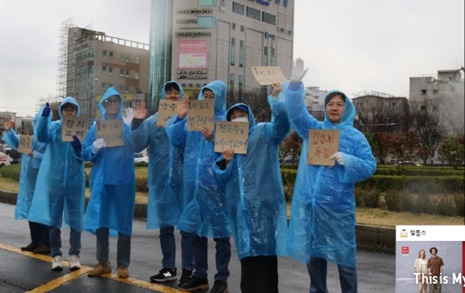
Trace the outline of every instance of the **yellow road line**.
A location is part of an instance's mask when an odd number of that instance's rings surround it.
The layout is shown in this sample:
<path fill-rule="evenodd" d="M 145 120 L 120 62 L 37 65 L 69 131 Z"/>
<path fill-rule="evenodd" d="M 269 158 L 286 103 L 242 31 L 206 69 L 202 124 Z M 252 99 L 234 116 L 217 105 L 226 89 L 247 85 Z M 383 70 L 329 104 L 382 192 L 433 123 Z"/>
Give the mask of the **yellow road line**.
<path fill-rule="evenodd" d="M 57 278 L 30 291 L 26 291 L 31 293 L 46 292 L 57 288 L 63 284 L 71 281 L 87 273 L 93 267 L 83 266 L 79 270 L 73 271 L 67 274 Z M 106 274 L 101 276 L 110 279 L 120 282 L 145 288 L 163 293 L 179 293 L 184 291 L 169 287 L 133 278 L 118 278 L 116 274 Z M 22 251 L 18 248 L 7 245 L 0 243 L 0 249 L 6 250 L 28 256 L 45 261 L 49 262 L 53 261 L 51 257 L 46 255 L 31 253 L 33 252 Z M 65 267 L 69 267 L 69 261 L 63 261 Z"/>

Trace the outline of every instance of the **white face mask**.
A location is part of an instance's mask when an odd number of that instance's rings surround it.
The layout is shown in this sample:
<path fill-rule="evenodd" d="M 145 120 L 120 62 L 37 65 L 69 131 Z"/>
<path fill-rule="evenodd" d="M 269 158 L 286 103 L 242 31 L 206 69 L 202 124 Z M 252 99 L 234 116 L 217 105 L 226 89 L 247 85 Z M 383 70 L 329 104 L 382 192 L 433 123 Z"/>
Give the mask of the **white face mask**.
<path fill-rule="evenodd" d="M 239 117 L 237 118 L 231 119 L 232 122 L 247 122 L 247 123 L 249 122 L 248 117 Z"/>

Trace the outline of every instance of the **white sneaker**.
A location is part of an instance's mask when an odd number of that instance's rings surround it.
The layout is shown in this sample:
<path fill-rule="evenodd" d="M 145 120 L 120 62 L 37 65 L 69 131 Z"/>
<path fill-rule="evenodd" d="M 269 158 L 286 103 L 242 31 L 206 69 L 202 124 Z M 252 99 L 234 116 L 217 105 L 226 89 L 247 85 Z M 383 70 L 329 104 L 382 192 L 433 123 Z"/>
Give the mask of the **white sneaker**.
<path fill-rule="evenodd" d="M 62 271 L 63 267 L 62 256 L 55 256 L 52 261 L 52 270 L 55 271 Z"/>
<path fill-rule="evenodd" d="M 79 257 L 76 255 L 70 255 L 69 266 L 70 270 L 75 271 L 73 270 L 77 270 L 81 268 L 81 265 L 79 261 Z"/>

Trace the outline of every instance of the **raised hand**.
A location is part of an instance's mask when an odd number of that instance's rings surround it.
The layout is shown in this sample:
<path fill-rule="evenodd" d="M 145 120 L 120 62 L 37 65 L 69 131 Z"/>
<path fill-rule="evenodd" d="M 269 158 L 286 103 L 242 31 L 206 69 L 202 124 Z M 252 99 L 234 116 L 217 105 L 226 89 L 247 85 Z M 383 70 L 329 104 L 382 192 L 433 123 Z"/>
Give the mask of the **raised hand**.
<path fill-rule="evenodd" d="M 281 84 L 277 82 L 276 82 L 272 84 L 273 88 L 272 93 L 272 97 L 277 98 L 278 98 L 279 94 L 280 93 L 282 88 L 281 89 Z"/>
<path fill-rule="evenodd" d="M 146 115 L 147 115 L 147 111 L 145 103 L 142 101 L 136 103 L 133 110 L 134 110 L 134 118 L 139 119 L 145 119 Z"/>
<path fill-rule="evenodd" d="M 304 62 L 301 58 L 297 58 L 293 63 L 290 80 L 292 82 L 299 82 L 302 80 L 306 73 L 308 69 L 304 69 Z"/>
<path fill-rule="evenodd" d="M 42 112 L 42 115 L 40 116 L 48 117 L 50 114 L 51 110 L 49 106 L 49 103 L 47 102 Z"/>
<path fill-rule="evenodd" d="M 182 100 L 179 104 L 177 108 L 177 112 L 178 118 L 183 119 L 187 114 L 188 104 L 189 98 L 188 96 L 184 96 Z"/>

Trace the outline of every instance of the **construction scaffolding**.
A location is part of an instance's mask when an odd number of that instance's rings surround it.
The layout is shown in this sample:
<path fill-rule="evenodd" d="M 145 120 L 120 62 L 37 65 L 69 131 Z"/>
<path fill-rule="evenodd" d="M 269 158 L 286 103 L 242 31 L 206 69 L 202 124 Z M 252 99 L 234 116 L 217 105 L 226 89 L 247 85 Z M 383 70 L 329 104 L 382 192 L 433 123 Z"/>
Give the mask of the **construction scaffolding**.
<path fill-rule="evenodd" d="M 74 27 L 74 22 L 72 18 L 70 18 L 65 21 L 61 24 L 59 42 L 58 63 L 57 86 L 57 96 L 61 97 L 65 97 L 67 93 L 66 91 L 67 85 L 67 74 L 68 62 L 71 57 L 72 59 L 72 54 L 68 54 L 68 34 L 69 28 Z"/>

